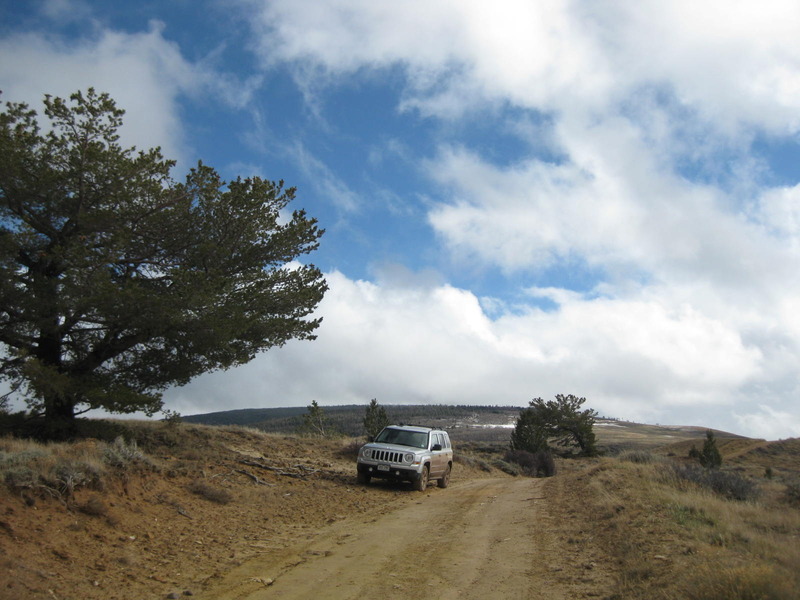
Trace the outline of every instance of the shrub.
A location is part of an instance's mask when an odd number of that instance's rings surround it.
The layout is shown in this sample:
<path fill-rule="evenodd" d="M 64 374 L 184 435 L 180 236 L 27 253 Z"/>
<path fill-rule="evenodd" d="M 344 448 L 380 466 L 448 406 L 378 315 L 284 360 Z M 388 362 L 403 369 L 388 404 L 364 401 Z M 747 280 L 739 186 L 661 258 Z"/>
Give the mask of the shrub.
<path fill-rule="evenodd" d="M 465 466 L 479 469 L 485 472 L 492 472 L 492 467 L 486 460 L 463 454 L 463 453 L 455 454 L 454 462 Z"/>
<path fill-rule="evenodd" d="M 784 500 L 791 505 L 800 507 L 800 481 L 795 481 L 788 483 L 786 489 L 784 493 Z"/>
<path fill-rule="evenodd" d="M 37 485 L 39 478 L 36 472 L 30 467 L 22 465 L 16 465 L 3 469 L 3 481 L 11 490 L 31 489 Z"/>
<path fill-rule="evenodd" d="M 104 468 L 101 462 L 95 459 L 93 453 L 72 445 L 55 444 L 46 446 L 31 441 L 5 440 L 5 449 L 0 452 L 0 476 L 8 488 L 16 491 L 29 490 L 61 499 L 69 499 L 77 488 L 84 487 L 99 489 L 103 487 Z"/>
<path fill-rule="evenodd" d="M 505 461 L 500 459 L 496 459 L 492 464 L 496 468 L 508 474 L 516 477 L 522 474 L 522 470 L 520 466 L 516 464 Z"/>
<path fill-rule="evenodd" d="M 106 446 L 103 453 L 103 461 L 110 465 L 119 468 L 124 468 L 132 464 L 139 463 L 150 464 L 144 453 L 138 447 L 136 441 L 127 442 L 121 435 L 115 439 L 113 443 Z"/>
<path fill-rule="evenodd" d="M 233 499 L 232 495 L 226 490 L 214 487 L 200 480 L 195 480 L 188 487 L 189 491 L 210 501 L 220 504 L 229 504 Z"/>
<path fill-rule="evenodd" d="M 671 474 L 678 479 L 690 482 L 698 486 L 709 490 L 725 498 L 741 501 L 753 501 L 760 495 L 760 489 L 756 483 L 736 473 L 724 471 L 705 469 L 689 465 L 672 464 Z"/>
<path fill-rule="evenodd" d="M 53 474 L 55 478 L 55 485 L 60 493 L 67 497 L 71 497 L 75 489 L 82 487 L 88 487 L 97 489 L 102 487 L 102 470 L 97 464 L 88 461 L 72 460 L 58 463 L 53 470 Z"/>
<path fill-rule="evenodd" d="M 353 439 L 345 444 L 338 450 L 337 454 L 342 457 L 355 459 L 358 457 L 358 453 L 363 444 L 363 441 L 357 439 Z"/>
<path fill-rule="evenodd" d="M 0 451 L 0 470 L 2 471 L 5 482 L 12 488 L 19 487 L 27 487 L 16 483 L 30 480 L 35 482 L 38 477 L 36 474 L 37 470 L 46 469 L 51 461 L 50 453 L 40 448 L 32 448 L 16 451 Z M 34 466 L 39 467 L 34 470 Z"/>
<path fill-rule="evenodd" d="M 533 477 L 549 477 L 554 475 L 556 471 L 555 463 L 552 454 L 546 451 L 530 452 L 522 450 L 509 450 L 505 456 L 505 461 L 509 463 L 513 463 L 520 466 L 524 474 Z"/>

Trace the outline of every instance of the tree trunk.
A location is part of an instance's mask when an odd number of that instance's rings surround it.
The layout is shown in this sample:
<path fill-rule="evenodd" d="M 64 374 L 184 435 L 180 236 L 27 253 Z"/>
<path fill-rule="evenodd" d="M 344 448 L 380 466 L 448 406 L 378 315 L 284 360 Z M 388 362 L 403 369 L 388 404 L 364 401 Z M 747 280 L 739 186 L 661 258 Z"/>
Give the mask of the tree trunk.
<path fill-rule="evenodd" d="M 46 439 L 53 440 L 65 440 L 74 436 L 76 432 L 75 410 L 75 402 L 70 398 L 66 398 L 60 395 L 55 397 L 45 399 L 45 411 L 43 429 L 43 435 Z"/>

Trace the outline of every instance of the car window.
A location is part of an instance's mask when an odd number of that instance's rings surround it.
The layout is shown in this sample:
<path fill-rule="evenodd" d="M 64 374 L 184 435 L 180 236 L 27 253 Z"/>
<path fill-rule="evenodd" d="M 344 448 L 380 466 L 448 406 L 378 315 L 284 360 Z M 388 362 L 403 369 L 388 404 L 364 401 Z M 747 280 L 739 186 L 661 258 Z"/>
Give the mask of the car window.
<path fill-rule="evenodd" d="M 382 431 L 375 439 L 376 442 L 403 445 L 418 448 L 427 448 L 428 437 L 426 433 L 387 428 Z"/>

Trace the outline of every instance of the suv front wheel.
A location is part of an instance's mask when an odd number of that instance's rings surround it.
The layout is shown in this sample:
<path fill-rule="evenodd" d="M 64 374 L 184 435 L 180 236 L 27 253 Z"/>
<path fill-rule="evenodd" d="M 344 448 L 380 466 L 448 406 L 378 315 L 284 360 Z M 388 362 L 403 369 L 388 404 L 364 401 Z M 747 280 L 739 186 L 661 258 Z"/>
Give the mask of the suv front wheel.
<path fill-rule="evenodd" d="M 414 481 L 414 488 L 418 491 L 425 491 L 427 487 L 428 483 L 429 475 L 429 467 L 425 466 L 420 474 L 419 478 Z"/>

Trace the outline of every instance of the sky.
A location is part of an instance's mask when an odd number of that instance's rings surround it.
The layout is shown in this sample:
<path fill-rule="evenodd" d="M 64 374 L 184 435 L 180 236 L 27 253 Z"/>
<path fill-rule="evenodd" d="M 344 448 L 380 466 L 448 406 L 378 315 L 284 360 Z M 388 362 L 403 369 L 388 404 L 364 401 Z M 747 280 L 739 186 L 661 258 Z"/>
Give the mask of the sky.
<path fill-rule="evenodd" d="M 326 231 L 318 251 L 305 258 L 323 270 L 330 287 L 316 314 L 324 318 L 315 341 L 292 341 L 234 369 L 204 375 L 164 394 L 165 408 L 185 415 L 240 408 L 319 405 L 428 403 L 525 406 L 532 398 L 574 393 L 603 416 L 649 423 L 705 426 L 769 440 L 800 436 L 800 5 L 796 0 L 517 0 L 139 0 L 135 2 L 76 0 L 0 0 L 0 87 L 3 101 L 23 101 L 40 111 L 44 93 L 63 97 L 91 86 L 109 93 L 126 112 L 122 143 L 139 148 L 161 147 L 164 155 L 177 160 L 176 179 L 201 160 L 229 179 L 256 175 L 298 188 L 292 208 L 304 208 Z"/>

